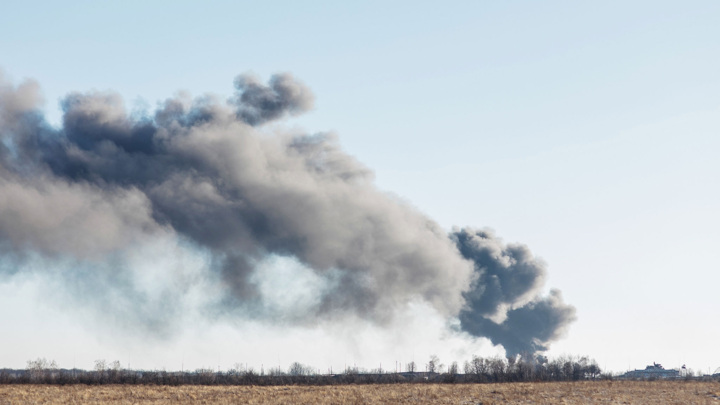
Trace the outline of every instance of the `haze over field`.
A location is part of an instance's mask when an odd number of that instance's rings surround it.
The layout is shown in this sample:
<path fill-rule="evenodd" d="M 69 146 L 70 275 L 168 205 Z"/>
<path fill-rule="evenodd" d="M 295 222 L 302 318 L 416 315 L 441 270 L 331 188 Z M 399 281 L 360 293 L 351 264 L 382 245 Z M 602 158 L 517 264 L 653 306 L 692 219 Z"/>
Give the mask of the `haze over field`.
<path fill-rule="evenodd" d="M 532 353 L 589 355 L 611 370 L 640 367 L 653 362 L 713 371 L 720 363 L 713 349 L 720 327 L 709 321 L 720 308 L 717 296 L 720 165 L 717 161 L 719 120 L 717 3 L 700 1 L 684 7 L 654 3 L 590 5 L 479 4 L 458 1 L 440 9 L 430 4 L 339 6 L 291 3 L 245 7 L 234 3 L 151 5 L 128 3 L 120 7 L 88 4 L 30 6 L 12 2 L 0 16 L 0 325 L 0 367 L 22 367 L 31 357 L 55 358 L 61 366 L 90 368 L 94 359 L 104 358 L 143 368 L 229 367 L 237 362 L 268 368 L 299 361 L 323 369 L 350 365 L 390 369 L 437 354 L 445 364 L 479 355 Z"/>

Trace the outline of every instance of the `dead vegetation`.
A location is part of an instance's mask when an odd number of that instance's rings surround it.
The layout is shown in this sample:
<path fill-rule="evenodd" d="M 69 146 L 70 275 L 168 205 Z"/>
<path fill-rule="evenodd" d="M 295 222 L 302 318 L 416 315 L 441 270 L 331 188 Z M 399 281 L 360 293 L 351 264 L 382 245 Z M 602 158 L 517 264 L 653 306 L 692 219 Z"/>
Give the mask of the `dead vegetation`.
<path fill-rule="evenodd" d="M 103 385 L 98 386 L 76 385 L 63 386 L 51 385 L 0 385 L 0 404 L 221 404 L 317 404 L 321 405 L 340 404 L 456 404 L 468 405 L 509 404 L 646 404 L 651 403 L 674 404 L 720 404 L 720 382 L 653 381 L 586 381 L 576 382 L 482 384 L 398 384 L 376 385 L 298 386 L 273 386 L 269 387 L 249 386 L 159 386 Z"/>

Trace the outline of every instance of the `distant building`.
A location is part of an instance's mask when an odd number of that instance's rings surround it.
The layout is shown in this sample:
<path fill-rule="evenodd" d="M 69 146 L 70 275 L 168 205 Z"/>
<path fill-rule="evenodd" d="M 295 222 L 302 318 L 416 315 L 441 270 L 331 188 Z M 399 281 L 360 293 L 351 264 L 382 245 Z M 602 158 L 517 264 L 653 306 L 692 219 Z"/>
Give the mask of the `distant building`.
<path fill-rule="evenodd" d="M 637 370 L 629 371 L 621 376 L 622 378 L 637 379 L 673 379 L 681 377 L 681 371 L 673 369 L 668 370 L 664 368 L 661 364 L 653 363 L 653 365 L 649 365 L 643 370 Z"/>

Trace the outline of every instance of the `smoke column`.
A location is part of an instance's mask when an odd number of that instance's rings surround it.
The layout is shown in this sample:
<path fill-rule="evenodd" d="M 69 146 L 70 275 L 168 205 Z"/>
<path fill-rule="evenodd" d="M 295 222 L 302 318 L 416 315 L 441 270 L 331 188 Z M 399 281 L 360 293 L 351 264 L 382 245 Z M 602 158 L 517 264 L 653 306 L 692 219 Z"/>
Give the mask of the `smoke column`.
<path fill-rule="evenodd" d="M 70 93 L 62 101 L 63 118 L 61 128 L 49 127 L 42 114 L 38 84 L 30 81 L 16 86 L 0 78 L 0 259 L 5 277 L 32 259 L 64 263 L 60 277 L 83 292 L 100 290 L 127 304 L 110 315 L 158 331 L 168 319 L 182 315 L 181 306 L 150 304 L 147 294 L 135 287 L 142 274 L 127 256 L 137 249 L 151 249 L 156 239 L 169 235 L 207 253 L 210 265 L 196 278 L 175 277 L 163 290 L 171 302 L 182 303 L 189 285 L 201 279 L 214 280 L 219 288 L 208 313 L 240 314 L 257 319 L 303 324 L 318 319 L 354 316 L 382 325 L 389 325 L 395 313 L 416 299 L 428 304 L 448 319 L 459 319 L 462 331 L 503 345 L 509 355 L 544 351 L 576 317 L 574 308 L 562 302 L 559 290 L 542 297 L 546 268 L 524 245 L 505 244 L 490 231 L 467 228 L 445 231 L 429 217 L 375 187 L 371 171 L 342 150 L 333 133 L 291 134 L 264 125 L 313 108 L 313 92 L 289 74 L 277 74 L 266 85 L 246 74 L 235 78 L 235 95 L 226 101 L 205 97 L 193 99 L 178 97 L 164 100 L 153 113 L 129 115 L 120 96 L 111 92 Z M 267 310 L 256 277 L 258 264 L 271 255 L 296 260 L 322 282 L 307 309 L 281 314 Z"/>

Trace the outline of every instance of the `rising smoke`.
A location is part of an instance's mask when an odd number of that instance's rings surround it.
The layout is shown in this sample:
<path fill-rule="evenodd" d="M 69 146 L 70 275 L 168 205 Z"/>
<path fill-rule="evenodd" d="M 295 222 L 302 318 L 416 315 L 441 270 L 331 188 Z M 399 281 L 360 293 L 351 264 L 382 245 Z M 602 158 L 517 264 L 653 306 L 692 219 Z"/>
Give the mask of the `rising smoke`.
<path fill-rule="evenodd" d="M 67 263 L 61 275 L 77 288 L 108 291 L 128 302 L 145 302 L 143 294 L 132 287 L 138 264 L 124 259 L 134 248 L 153 246 L 154 240 L 170 234 L 207 253 L 211 259 L 201 278 L 217 280 L 219 288 L 215 310 L 271 321 L 278 315 L 265 309 L 256 277 L 257 265 L 269 256 L 288 257 L 298 261 L 324 283 L 308 309 L 281 317 L 299 324 L 315 319 L 354 316 L 387 326 L 395 313 L 416 299 L 426 303 L 448 319 L 459 319 L 462 331 L 502 344 L 509 355 L 544 351 L 574 319 L 574 308 L 564 303 L 555 289 L 546 298 L 541 295 L 546 266 L 523 245 L 506 245 L 489 231 L 464 228 L 448 232 L 411 206 L 376 188 L 371 171 L 339 148 L 337 137 L 330 133 L 306 134 L 273 133 L 264 124 L 312 109 L 312 92 L 289 74 L 274 75 L 266 86 L 253 76 L 242 75 L 235 79 L 236 94 L 226 102 L 209 97 L 193 99 L 178 97 L 163 101 L 153 114 L 129 114 L 120 96 L 112 92 L 71 93 L 62 101 L 63 119 L 60 129 L 49 126 L 41 113 L 39 87 L 31 81 L 15 86 L 0 79 L 0 258 L 20 263 L 32 256 Z M 130 319 L 155 329 L 165 319 L 182 315 L 167 309 L 168 305 L 144 305 L 142 315 Z M 180 303 L 187 284 L 198 280 L 180 278 L 172 282 L 167 294 Z M 102 270 L 86 270 L 102 262 Z M 128 318 L 131 309 L 115 316 Z"/>

